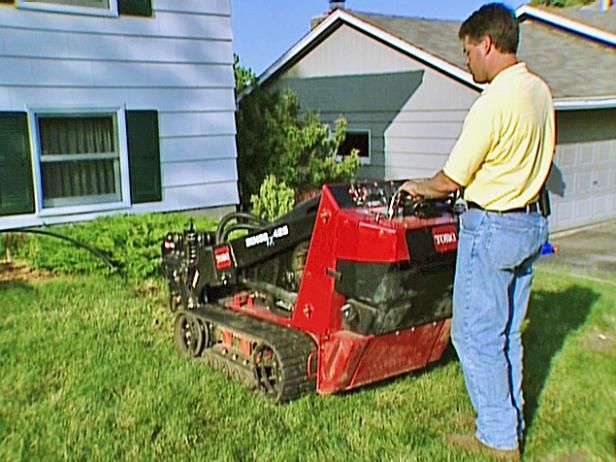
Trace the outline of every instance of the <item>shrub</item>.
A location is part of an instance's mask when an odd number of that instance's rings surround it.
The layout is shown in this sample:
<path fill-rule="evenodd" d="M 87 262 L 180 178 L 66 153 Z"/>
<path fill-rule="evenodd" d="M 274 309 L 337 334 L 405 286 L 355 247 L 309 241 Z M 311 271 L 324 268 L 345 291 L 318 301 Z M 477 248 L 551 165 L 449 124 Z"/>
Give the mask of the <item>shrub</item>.
<path fill-rule="evenodd" d="M 91 246 L 106 256 L 122 274 L 131 279 L 141 279 L 158 275 L 160 266 L 160 250 L 162 242 L 168 232 L 181 232 L 191 220 L 187 215 L 180 213 L 168 214 L 120 215 L 105 217 L 100 217 L 92 221 L 42 228 Z M 80 273 L 95 273 L 109 274 L 117 271 L 91 253 L 68 242 L 50 236 L 26 234 L 25 242 L 17 251 L 17 255 L 25 260 L 34 268 L 44 269 L 59 273 L 75 274 Z M 208 218 L 197 218 L 194 226 L 201 230 L 214 230 L 217 222 Z"/>
<path fill-rule="evenodd" d="M 241 67 L 237 56 L 234 65 L 236 78 L 237 92 L 241 96 L 236 114 L 239 187 L 241 200 L 244 207 L 252 196 L 258 194 L 265 179 L 270 175 L 285 181 L 286 185 L 295 191 L 297 197 L 302 197 L 306 192 L 321 188 L 322 183 L 344 181 L 354 178 L 360 166 L 360 161 L 356 153 L 337 161 L 337 152 L 345 137 L 347 123 L 344 118 L 337 119 L 332 137 L 329 125 L 321 122 L 319 115 L 314 112 L 301 110 L 297 94 L 289 89 L 280 92 L 259 86 L 254 73 Z"/>
<path fill-rule="evenodd" d="M 295 194 L 293 189 L 289 188 L 283 180 L 279 182 L 274 175 L 268 175 L 263 182 L 260 188 L 259 195 L 251 195 L 252 212 L 256 215 L 268 221 L 273 221 L 286 213 L 292 209 L 295 202 Z"/>

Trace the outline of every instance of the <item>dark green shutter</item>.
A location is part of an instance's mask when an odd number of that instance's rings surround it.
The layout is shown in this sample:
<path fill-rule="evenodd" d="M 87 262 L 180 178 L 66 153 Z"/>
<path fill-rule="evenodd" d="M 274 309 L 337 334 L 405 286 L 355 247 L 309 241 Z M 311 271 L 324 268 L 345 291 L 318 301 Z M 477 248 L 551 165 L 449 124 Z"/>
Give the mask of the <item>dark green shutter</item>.
<path fill-rule="evenodd" d="M 119 13 L 122 15 L 127 15 L 144 16 L 148 17 L 152 16 L 152 11 L 151 0 L 119 0 L 118 6 L 119 8 Z"/>
<path fill-rule="evenodd" d="M 157 111 L 149 110 L 132 110 L 126 112 L 126 118 L 128 145 L 128 154 L 130 175 L 131 203 L 153 202 L 162 200 L 160 162 L 160 156 L 158 122 L 158 116 Z"/>
<path fill-rule="evenodd" d="M 0 215 L 14 215 L 34 212 L 34 199 L 31 158 L 27 117 L 27 113 L 15 112 L 0 112 Z"/>

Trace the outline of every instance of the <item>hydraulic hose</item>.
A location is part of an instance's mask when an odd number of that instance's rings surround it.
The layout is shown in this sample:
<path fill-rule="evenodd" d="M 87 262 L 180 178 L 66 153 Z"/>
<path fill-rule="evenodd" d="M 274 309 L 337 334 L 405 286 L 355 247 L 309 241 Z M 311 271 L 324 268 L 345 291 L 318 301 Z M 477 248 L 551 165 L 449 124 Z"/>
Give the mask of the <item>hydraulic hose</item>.
<path fill-rule="evenodd" d="M 119 271 L 119 268 L 105 255 L 99 250 L 85 243 L 69 237 L 51 231 L 28 228 L 13 228 L 11 229 L 0 230 L 0 234 L 5 233 L 15 233 L 15 232 L 45 235 L 67 241 L 79 248 L 83 248 L 104 262 L 108 266 L 114 270 Z"/>
<path fill-rule="evenodd" d="M 231 220 L 236 220 L 239 225 L 239 220 L 242 219 L 254 229 L 268 225 L 268 222 L 252 214 L 244 212 L 231 212 L 223 217 L 218 224 L 215 234 L 215 242 L 218 244 L 224 242 L 229 233 L 225 229 Z M 247 227 L 242 229 L 248 229 Z"/>

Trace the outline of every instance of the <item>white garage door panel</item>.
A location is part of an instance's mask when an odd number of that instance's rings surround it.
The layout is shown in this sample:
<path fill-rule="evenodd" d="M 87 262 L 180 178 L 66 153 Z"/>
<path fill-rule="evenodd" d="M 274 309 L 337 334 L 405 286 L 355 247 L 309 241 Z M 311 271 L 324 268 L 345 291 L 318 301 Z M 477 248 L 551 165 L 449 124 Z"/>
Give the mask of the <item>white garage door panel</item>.
<path fill-rule="evenodd" d="M 590 218 L 592 218 L 592 203 L 593 201 L 591 197 L 583 199 L 579 199 L 575 201 L 574 206 L 575 219 L 583 221 L 589 221 Z"/>
<path fill-rule="evenodd" d="M 550 219 L 551 230 L 556 231 L 585 226 L 609 220 L 616 219 L 616 109 L 610 110 L 578 111 L 558 113 L 558 144 L 556 154 L 556 162 L 560 169 L 566 184 L 565 197 L 552 196 L 552 215 Z"/>
<path fill-rule="evenodd" d="M 576 151 L 577 145 L 559 145 L 557 148 L 557 155 L 559 162 L 560 167 L 564 170 L 568 167 L 576 165 L 576 158 L 577 154 Z"/>
<path fill-rule="evenodd" d="M 600 169 L 602 170 L 592 172 L 592 186 L 594 190 L 598 192 L 601 191 L 608 192 L 613 185 L 614 184 L 610 185 L 609 181 L 611 172 L 611 169 Z"/>
<path fill-rule="evenodd" d="M 610 194 L 604 194 L 600 196 L 593 197 L 592 202 L 592 211 L 593 217 L 598 218 L 603 218 L 609 216 L 610 211 L 608 205 L 610 198 Z"/>
<path fill-rule="evenodd" d="M 587 194 L 591 192 L 592 182 L 592 172 L 583 171 L 579 171 L 574 177 L 574 182 L 575 186 L 574 193 L 577 195 Z"/>
<path fill-rule="evenodd" d="M 564 201 L 557 205 L 557 211 L 561 219 L 566 222 L 572 222 L 574 219 L 574 201 Z"/>

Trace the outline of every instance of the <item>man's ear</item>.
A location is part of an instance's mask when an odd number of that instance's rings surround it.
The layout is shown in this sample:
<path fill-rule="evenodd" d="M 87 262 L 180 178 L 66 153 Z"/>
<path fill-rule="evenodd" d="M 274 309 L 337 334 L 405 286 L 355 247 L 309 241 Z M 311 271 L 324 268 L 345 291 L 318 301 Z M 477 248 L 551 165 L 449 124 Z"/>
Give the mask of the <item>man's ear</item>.
<path fill-rule="evenodd" d="M 481 47 L 483 55 L 486 56 L 494 49 L 494 43 L 490 35 L 486 35 L 482 38 L 481 43 Z"/>

